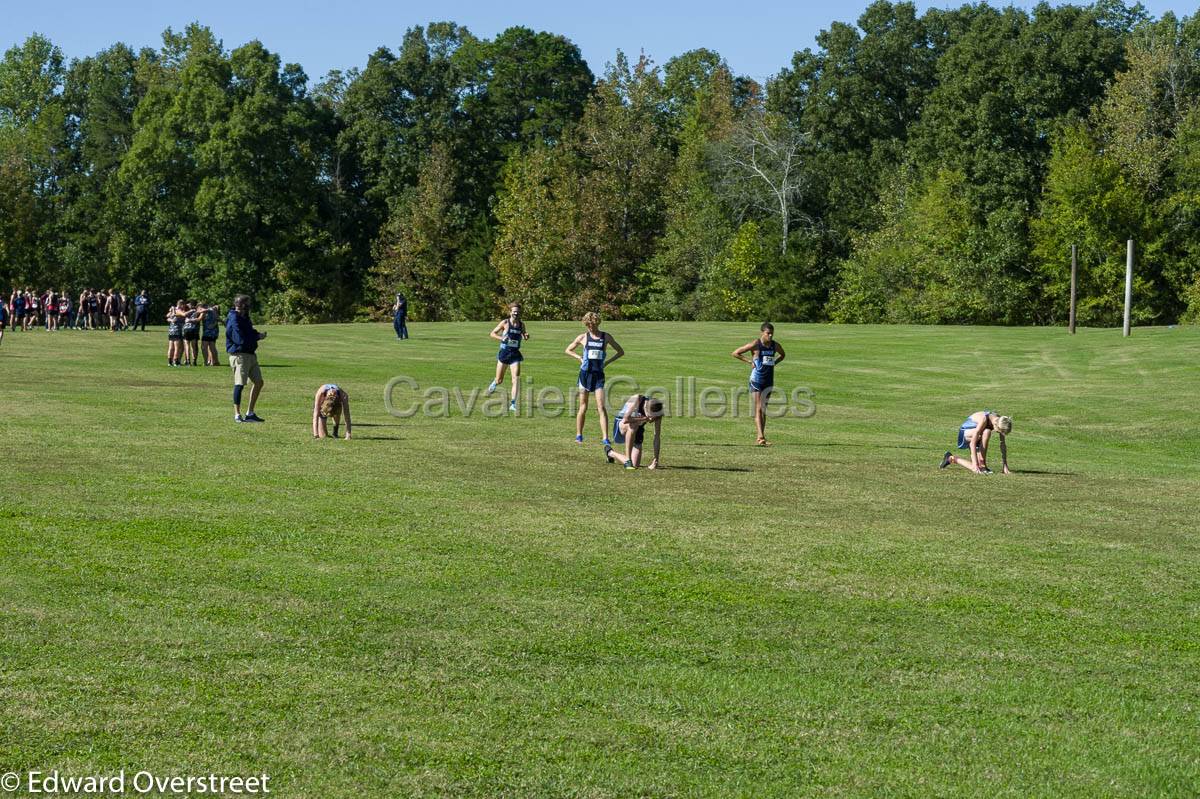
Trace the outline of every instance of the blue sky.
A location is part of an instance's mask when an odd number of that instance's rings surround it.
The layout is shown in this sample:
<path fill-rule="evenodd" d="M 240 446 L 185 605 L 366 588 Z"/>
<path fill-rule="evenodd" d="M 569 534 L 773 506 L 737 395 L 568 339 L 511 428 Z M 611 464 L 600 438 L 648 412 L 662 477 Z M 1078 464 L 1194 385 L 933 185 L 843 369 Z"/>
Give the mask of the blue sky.
<path fill-rule="evenodd" d="M 368 55 L 379 46 L 397 47 L 406 28 L 434 20 L 449 20 L 467 26 L 474 34 L 488 38 L 514 24 L 564 35 L 579 45 L 592 70 L 598 74 L 619 48 L 632 56 L 643 50 L 659 64 L 690 49 L 705 47 L 721 52 L 735 72 L 761 79 L 788 65 L 793 52 L 813 45 L 816 34 L 834 21 L 854 21 L 869 2 L 812 3 L 801 0 L 756 0 L 752 2 L 680 2 L 676 0 L 611 0 L 598 6 L 562 0 L 509 0 L 495 3 L 482 0 L 446 0 L 420 3 L 403 0 L 347 0 L 341 4 L 325 0 L 208 0 L 204 3 L 143 0 L 41 0 L 1 0 L 0 47 L 6 49 L 36 31 L 50 38 L 69 58 L 90 55 L 120 40 L 135 47 L 159 45 L 165 27 L 181 28 L 195 20 L 209 26 L 229 49 L 256 38 L 286 61 L 300 63 L 312 80 L 332 69 L 365 65 Z M 1173 8 L 1181 15 L 1191 12 L 1192 0 L 1182 4 L 1151 0 L 1143 3 L 1155 17 Z M 957 3 L 918 3 L 919 7 L 958 7 Z"/>

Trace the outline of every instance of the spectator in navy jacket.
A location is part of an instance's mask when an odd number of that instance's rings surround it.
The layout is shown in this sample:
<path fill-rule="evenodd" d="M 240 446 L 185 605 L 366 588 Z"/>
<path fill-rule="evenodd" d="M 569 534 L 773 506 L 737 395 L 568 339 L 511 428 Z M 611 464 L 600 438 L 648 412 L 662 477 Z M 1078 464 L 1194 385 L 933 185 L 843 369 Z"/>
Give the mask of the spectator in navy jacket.
<path fill-rule="evenodd" d="M 140 323 L 142 332 L 145 332 L 147 318 L 150 301 L 146 290 L 142 290 L 137 297 L 134 298 L 133 302 L 135 309 L 135 316 L 132 329 L 137 330 Z"/>
<path fill-rule="evenodd" d="M 260 422 L 265 421 L 256 415 L 255 406 L 263 386 L 263 380 L 256 354 L 258 342 L 266 337 L 266 333 L 261 333 L 254 328 L 249 316 L 249 298 L 245 295 L 237 295 L 226 319 L 226 347 L 234 377 L 233 397 L 235 412 L 235 422 Z M 247 413 L 244 417 L 241 412 L 241 395 L 247 379 L 253 384 Z"/>

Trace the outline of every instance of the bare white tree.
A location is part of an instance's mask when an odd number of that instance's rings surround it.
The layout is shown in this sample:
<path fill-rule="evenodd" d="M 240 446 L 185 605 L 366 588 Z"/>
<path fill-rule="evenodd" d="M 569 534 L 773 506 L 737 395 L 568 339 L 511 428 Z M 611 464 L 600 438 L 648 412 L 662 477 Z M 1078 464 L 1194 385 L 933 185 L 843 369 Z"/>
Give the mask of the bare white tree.
<path fill-rule="evenodd" d="M 798 217 L 811 224 L 809 217 L 796 213 L 795 206 L 809 186 L 808 176 L 803 168 L 809 145 L 809 137 L 789 123 L 760 109 L 751 109 L 719 151 L 721 181 L 725 196 L 732 202 L 741 217 L 751 208 L 779 219 L 782 236 L 780 252 L 786 256 L 789 234 Z"/>

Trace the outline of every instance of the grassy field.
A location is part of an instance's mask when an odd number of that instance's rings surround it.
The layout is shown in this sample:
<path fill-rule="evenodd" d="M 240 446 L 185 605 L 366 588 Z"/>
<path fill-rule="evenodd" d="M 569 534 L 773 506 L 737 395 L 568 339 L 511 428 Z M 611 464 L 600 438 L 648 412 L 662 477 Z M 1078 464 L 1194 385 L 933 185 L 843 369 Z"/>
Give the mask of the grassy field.
<path fill-rule="evenodd" d="M 1200 329 L 1140 329 L 1127 341 L 1117 331 L 780 325 L 776 334 L 789 353 L 776 382 L 812 388 L 817 414 L 771 422 L 771 449 L 756 448 L 750 419 L 667 419 L 661 472 L 628 472 L 603 463 L 594 418 L 580 447 L 570 418 L 396 418 L 384 412 L 383 385 L 395 374 L 466 390 L 489 382 L 496 352 L 483 324 L 415 324 L 403 343 L 385 325 L 273 327 L 260 352 L 267 384 L 258 409 L 266 425 L 232 423 L 229 368 L 168 369 L 164 333 L 9 333 L 0 347 L 0 771 L 56 770 L 80 776 L 146 769 L 161 774 L 270 774 L 272 795 L 290 797 L 1193 796 L 1200 792 L 1200 441 L 1195 426 Z M 695 375 L 700 386 L 743 386 L 747 371 L 727 354 L 754 337 L 756 325 L 615 323 L 606 326 L 630 354 L 610 371 L 655 384 Z M 965 414 L 988 407 L 1014 416 L 1009 478 L 935 468 Z M 525 368 L 535 385 L 573 386 L 575 367 L 561 352 L 579 326 L 531 322 Z M 336 381 L 353 396 L 355 441 L 314 441 L 309 434 L 312 393 L 321 382 Z"/>

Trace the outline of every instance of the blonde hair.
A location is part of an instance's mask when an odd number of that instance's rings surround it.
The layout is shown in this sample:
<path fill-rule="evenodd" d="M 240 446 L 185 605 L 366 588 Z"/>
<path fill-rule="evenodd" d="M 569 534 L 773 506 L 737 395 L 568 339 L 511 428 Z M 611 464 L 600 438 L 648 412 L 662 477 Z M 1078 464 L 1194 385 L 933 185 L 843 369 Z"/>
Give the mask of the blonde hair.
<path fill-rule="evenodd" d="M 1001 415 L 995 418 L 994 427 L 996 431 L 1004 435 L 1010 434 L 1013 425 L 1011 417 Z"/>
<path fill-rule="evenodd" d="M 600 318 L 599 314 L 593 311 L 586 312 L 582 319 L 582 323 L 586 326 L 590 327 L 594 326 L 598 326 L 600 322 Z"/>
<path fill-rule="evenodd" d="M 340 392 L 327 391 L 323 397 L 320 406 L 319 412 L 322 417 L 327 417 L 332 413 L 340 398 Z"/>

